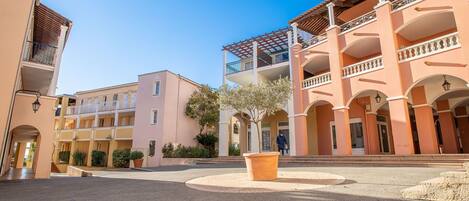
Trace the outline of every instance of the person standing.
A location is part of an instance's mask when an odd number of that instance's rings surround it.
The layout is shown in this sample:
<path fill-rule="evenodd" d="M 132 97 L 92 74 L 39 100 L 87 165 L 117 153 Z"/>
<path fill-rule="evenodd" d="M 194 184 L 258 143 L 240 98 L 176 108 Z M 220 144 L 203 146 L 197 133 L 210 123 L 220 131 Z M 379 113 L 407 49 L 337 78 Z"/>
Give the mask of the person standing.
<path fill-rule="evenodd" d="M 277 136 L 276 140 L 279 151 L 280 153 L 281 151 L 282 156 L 285 154 L 285 150 L 288 143 L 286 138 L 284 134 L 282 133 L 281 133 Z"/>

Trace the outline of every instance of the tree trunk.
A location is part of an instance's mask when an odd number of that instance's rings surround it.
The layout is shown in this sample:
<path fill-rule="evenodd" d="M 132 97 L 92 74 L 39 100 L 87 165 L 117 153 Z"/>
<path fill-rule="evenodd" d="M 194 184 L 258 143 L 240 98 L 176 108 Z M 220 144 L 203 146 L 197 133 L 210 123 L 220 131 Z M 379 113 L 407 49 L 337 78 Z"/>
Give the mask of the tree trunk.
<path fill-rule="evenodd" d="M 258 142 L 259 150 L 258 148 L 258 153 L 261 153 L 262 151 L 262 142 L 261 133 L 261 129 L 259 125 L 259 123 L 256 123 Z"/>

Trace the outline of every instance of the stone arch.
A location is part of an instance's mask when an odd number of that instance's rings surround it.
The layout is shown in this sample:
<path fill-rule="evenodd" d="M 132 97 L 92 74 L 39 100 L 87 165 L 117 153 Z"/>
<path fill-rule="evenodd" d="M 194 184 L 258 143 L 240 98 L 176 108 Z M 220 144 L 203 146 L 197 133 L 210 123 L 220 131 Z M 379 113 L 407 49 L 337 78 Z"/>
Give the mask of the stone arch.
<path fill-rule="evenodd" d="M 307 106 L 303 112 L 304 115 L 307 116 L 309 110 L 314 106 L 318 104 L 329 104 L 333 106 L 333 107 L 335 106 L 331 101 L 322 99 L 320 100 L 316 100 L 312 102 Z"/>
<path fill-rule="evenodd" d="M 385 92 L 382 91 L 384 90 L 368 89 L 363 89 L 351 96 L 348 100 L 346 104 L 346 107 L 350 107 L 350 105 L 354 99 L 355 99 L 361 95 L 365 94 L 366 93 L 370 93 L 370 95 L 372 95 L 378 93 L 379 93 L 382 98 L 381 102 L 376 104 L 380 105 L 378 104 L 384 105 L 386 101 L 387 96 L 388 97 Z M 377 108 L 379 108 L 378 106 Z"/>
<path fill-rule="evenodd" d="M 429 79 L 436 78 L 440 78 L 440 84 L 444 83 L 443 82 L 444 76 L 451 82 L 451 80 L 457 80 L 466 85 L 468 84 L 468 81 L 465 80 L 467 79 L 463 77 L 463 75 L 456 74 L 458 75 L 450 74 L 432 74 L 434 75 L 429 75 L 418 79 L 408 86 L 405 91 L 404 96 L 408 97 L 412 89 L 418 85 L 423 83 L 426 81 L 432 81 Z"/>

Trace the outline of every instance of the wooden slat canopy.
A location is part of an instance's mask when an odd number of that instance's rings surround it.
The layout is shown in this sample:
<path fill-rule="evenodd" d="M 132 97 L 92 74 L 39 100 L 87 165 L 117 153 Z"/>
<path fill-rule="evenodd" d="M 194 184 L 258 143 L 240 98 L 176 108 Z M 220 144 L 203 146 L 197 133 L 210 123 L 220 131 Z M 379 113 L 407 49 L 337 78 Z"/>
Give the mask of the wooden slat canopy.
<path fill-rule="evenodd" d="M 288 49 L 288 39 L 287 32 L 291 30 L 291 28 L 283 28 L 272 32 L 257 36 L 241 41 L 224 46 L 223 49 L 230 52 L 238 57 L 242 59 L 252 57 L 252 43 L 257 40 L 258 43 L 258 48 L 265 53 L 270 55 L 275 53 L 287 51 Z M 302 38 L 299 37 L 300 43 Z"/>
<path fill-rule="evenodd" d="M 334 12 L 336 19 L 338 25 L 345 23 L 336 17 L 338 16 L 351 7 L 364 1 L 365 0 L 324 0 L 324 1 L 300 15 L 289 21 L 290 24 L 296 23 L 298 24 L 298 28 L 302 30 L 310 33 L 314 35 L 318 35 L 324 32 L 324 31 L 329 25 L 327 6 L 330 3 L 334 3 Z"/>
<path fill-rule="evenodd" d="M 34 28 L 33 33 L 34 31 L 33 37 L 34 41 L 55 46 L 57 46 L 58 42 L 58 38 L 61 31 L 60 26 L 63 25 L 69 27 L 66 40 L 67 40 L 72 24 L 70 20 L 66 18 L 44 5 L 40 4 L 35 6 L 34 15 Z"/>

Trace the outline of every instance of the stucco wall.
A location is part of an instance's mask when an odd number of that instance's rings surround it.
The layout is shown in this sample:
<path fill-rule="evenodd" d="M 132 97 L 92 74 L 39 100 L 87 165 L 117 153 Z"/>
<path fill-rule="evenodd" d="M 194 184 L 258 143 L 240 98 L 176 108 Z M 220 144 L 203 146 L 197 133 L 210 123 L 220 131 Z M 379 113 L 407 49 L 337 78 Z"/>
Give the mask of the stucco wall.
<path fill-rule="evenodd" d="M 185 106 L 190 96 L 198 87 L 194 84 L 168 71 L 160 71 L 139 76 L 139 86 L 137 92 L 137 104 L 135 116 L 135 123 L 133 137 L 133 149 L 142 151 L 147 154 L 150 140 L 156 140 L 155 156 L 151 157 L 145 157 L 144 166 L 158 166 L 162 156 L 161 149 L 164 144 L 169 143 L 174 143 L 193 146 L 195 143 L 194 138 L 199 128 L 195 121 L 186 117 L 184 113 Z M 155 125 L 151 123 L 152 111 L 158 109 L 158 121 Z M 154 86 L 156 81 L 160 81 L 160 93 L 157 97 L 153 95 Z"/>
<path fill-rule="evenodd" d="M 0 152 L 2 151 L 5 135 L 9 132 L 6 130 L 9 111 L 11 107 L 12 96 L 14 92 L 15 82 L 21 58 L 22 51 L 29 19 L 32 12 L 33 0 L 23 0 L 21 1 L 0 1 L 0 27 L 7 29 L 0 31 L 0 57 L 0 64 L 1 68 L 0 81 L 0 95 L 1 99 L 0 104 L 0 148 Z"/>

